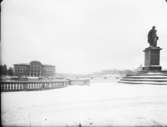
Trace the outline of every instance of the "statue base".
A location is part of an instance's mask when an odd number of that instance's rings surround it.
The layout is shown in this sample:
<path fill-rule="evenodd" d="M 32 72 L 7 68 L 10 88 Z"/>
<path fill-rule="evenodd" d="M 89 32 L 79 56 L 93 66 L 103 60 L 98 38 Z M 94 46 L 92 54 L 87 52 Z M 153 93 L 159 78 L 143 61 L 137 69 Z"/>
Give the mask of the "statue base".
<path fill-rule="evenodd" d="M 158 72 L 162 70 L 162 67 L 158 65 L 159 66 L 155 65 L 150 66 L 144 67 L 143 66 L 143 71 L 147 71 L 145 72 L 150 71 L 157 72 L 158 70 Z"/>
<path fill-rule="evenodd" d="M 160 64 L 160 52 L 161 48 L 159 47 L 155 47 L 151 46 L 149 47 L 144 50 L 145 54 L 145 66 L 143 67 L 143 71 L 161 71 L 162 68 L 161 67 L 159 64 Z"/>

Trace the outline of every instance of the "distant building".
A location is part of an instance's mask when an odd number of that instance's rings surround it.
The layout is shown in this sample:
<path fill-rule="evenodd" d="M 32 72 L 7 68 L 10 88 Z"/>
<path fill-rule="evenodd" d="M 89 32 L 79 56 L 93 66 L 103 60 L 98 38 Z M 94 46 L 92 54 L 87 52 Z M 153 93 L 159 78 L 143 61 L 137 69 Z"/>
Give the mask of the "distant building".
<path fill-rule="evenodd" d="M 43 65 L 42 68 L 43 68 L 42 73 L 43 76 L 51 76 L 55 74 L 55 66 L 51 65 Z"/>
<path fill-rule="evenodd" d="M 42 70 L 42 64 L 38 61 L 32 61 L 31 63 L 30 61 L 30 66 L 29 75 L 33 77 L 33 76 L 37 77 L 42 76 L 42 72 L 43 68 Z"/>
<path fill-rule="evenodd" d="M 34 77 L 47 76 L 54 76 L 55 72 L 55 66 L 51 65 L 43 65 L 41 62 L 37 61 L 31 61 L 30 64 L 14 64 L 14 74 L 18 76 L 30 76 Z"/>
<path fill-rule="evenodd" d="M 29 65 L 27 64 L 14 64 L 14 74 L 18 76 L 25 76 L 29 75 Z"/>

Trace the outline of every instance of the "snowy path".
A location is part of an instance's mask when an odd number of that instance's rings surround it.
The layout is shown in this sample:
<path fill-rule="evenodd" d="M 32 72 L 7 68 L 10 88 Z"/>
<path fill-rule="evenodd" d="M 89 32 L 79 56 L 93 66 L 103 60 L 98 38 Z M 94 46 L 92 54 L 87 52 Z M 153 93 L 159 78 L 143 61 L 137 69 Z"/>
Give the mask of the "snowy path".
<path fill-rule="evenodd" d="M 4 125 L 29 125 L 27 126 L 36 125 L 44 126 L 49 125 L 78 125 L 80 122 L 83 125 L 143 125 L 167 125 L 167 85 L 160 86 L 154 85 L 135 85 L 119 84 L 114 82 L 106 83 L 93 83 L 89 86 L 71 86 L 64 88 L 52 90 L 44 91 L 18 92 L 10 92 L 1 94 L 2 100 L 2 121 Z"/>

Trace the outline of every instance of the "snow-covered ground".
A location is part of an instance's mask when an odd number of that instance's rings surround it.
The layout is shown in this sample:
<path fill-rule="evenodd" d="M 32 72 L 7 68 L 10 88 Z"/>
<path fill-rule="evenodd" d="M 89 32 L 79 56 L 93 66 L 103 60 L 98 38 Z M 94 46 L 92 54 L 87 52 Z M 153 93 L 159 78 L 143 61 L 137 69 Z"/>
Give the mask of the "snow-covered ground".
<path fill-rule="evenodd" d="M 121 84 L 114 82 L 93 82 L 88 86 L 71 86 L 64 88 L 43 91 L 11 92 L 6 92 L 1 94 L 2 114 L 2 123 L 5 125 L 26 125 L 30 126 L 37 125 L 41 126 L 52 125 L 58 125 L 56 126 L 65 125 L 63 126 L 72 125 L 77 125 L 80 123 L 83 125 L 95 126 L 98 125 L 127 125 L 131 126 L 136 125 L 167 125 L 167 85 L 135 85 Z"/>

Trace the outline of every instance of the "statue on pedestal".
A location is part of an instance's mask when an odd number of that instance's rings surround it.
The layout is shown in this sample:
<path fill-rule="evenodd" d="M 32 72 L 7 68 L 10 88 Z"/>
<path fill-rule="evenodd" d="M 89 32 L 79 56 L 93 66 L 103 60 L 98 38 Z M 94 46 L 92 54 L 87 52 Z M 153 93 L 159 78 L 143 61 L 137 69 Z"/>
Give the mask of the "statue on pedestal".
<path fill-rule="evenodd" d="M 154 25 L 152 28 L 148 33 L 148 43 L 149 43 L 151 47 L 157 47 L 157 41 L 159 38 L 156 33 L 158 31 L 154 28 L 156 27 Z"/>
<path fill-rule="evenodd" d="M 160 52 L 161 48 L 159 47 L 157 47 L 157 40 L 160 38 L 157 36 L 157 32 L 156 34 L 157 30 L 156 31 L 155 26 L 153 26 L 151 30 L 148 33 L 148 42 L 150 46 L 147 49 L 146 47 L 144 51 L 145 53 L 145 67 L 144 65 L 143 70 L 148 71 L 161 71 L 160 60 Z"/>

